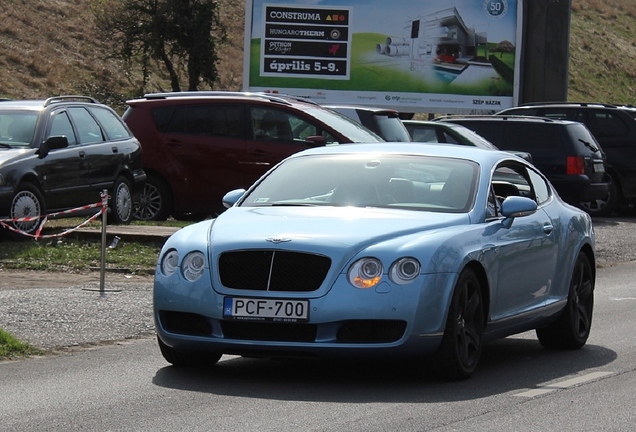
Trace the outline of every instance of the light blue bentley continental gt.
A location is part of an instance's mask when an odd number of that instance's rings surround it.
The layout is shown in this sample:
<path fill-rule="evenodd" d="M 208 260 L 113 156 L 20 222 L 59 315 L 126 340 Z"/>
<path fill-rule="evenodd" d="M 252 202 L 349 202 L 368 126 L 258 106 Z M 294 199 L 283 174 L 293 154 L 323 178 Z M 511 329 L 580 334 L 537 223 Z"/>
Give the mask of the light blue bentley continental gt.
<path fill-rule="evenodd" d="M 175 366 L 213 365 L 225 354 L 267 357 L 299 356 L 425 358 L 448 379 L 464 379 L 474 373 L 485 341 L 534 329 L 542 346 L 555 349 L 577 349 L 585 344 L 591 329 L 595 275 L 595 239 L 590 216 L 562 201 L 545 177 L 528 162 L 508 152 L 439 144 L 384 143 L 344 145 L 307 150 L 285 159 L 247 190 L 230 191 L 223 200 L 228 210 L 216 218 L 182 228 L 165 243 L 158 260 L 154 285 L 154 315 L 159 346 L 164 358 Z"/>

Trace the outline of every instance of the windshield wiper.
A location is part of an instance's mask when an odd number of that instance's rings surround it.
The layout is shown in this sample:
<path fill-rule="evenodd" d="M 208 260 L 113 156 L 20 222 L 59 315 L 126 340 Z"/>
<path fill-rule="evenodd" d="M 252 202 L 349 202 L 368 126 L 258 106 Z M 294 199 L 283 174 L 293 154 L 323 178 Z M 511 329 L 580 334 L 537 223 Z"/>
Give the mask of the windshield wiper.
<path fill-rule="evenodd" d="M 316 206 L 320 204 L 312 203 L 306 203 L 295 201 L 297 202 L 277 202 L 271 203 L 271 206 Z"/>
<path fill-rule="evenodd" d="M 590 149 L 595 152 L 597 152 L 600 150 L 595 146 L 593 145 L 589 142 L 579 138 L 579 141 L 583 143 L 584 145 Z"/>

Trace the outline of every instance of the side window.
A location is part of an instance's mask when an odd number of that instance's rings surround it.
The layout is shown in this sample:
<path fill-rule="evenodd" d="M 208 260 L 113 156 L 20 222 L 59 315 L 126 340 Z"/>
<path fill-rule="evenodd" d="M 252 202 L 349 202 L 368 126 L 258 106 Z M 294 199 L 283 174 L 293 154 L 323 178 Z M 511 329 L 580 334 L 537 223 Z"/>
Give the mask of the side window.
<path fill-rule="evenodd" d="M 545 179 L 533 170 L 528 170 L 528 173 L 534 193 L 534 197 L 538 205 L 540 205 L 544 203 L 550 199 L 550 188 Z"/>
<path fill-rule="evenodd" d="M 171 120 L 177 108 L 173 106 L 165 106 L 151 109 L 151 114 L 156 130 L 161 133 L 166 133 L 171 131 L 170 128 Z"/>
<path fill-rule="evenodd" d="M 260 141 L 293 141 L 294 138 L 290 121 L 290 114 L 279 110 L 267 108 L 253 107 L 250 109 L 253 138 Z"/>
<path fill-rule="evenodd" d="M 460 142 L 454 137 L 448 133 L 446 132 L 442 132 L 443 136 L 444 137 L 442 142 L 456 144 L 460 144 Z"/>
<path fill-rule="evenodd" d="M 434 143 L 438 142 L 435 130 L 434 129 L 422 128 L 415 127 L 412 131 L 412 141 L 417 142 L 429 142 Z"/>
<path fill-rule="evenodd" d="M 538 111 L 538 115 L 541 116 L 557 120 L 566 120 L 578 122 L 586 124 L 589 123 L 586 115 L 584 110 L 579 109 L 565 108 L 550 107 L 546 108 L 543 108 Z"/>
<path fill-rule="evenodd" d="M 496 168 L 492 176 L 490 192 L 486 212 L 486 218 L 499 216 L 499 209 L 504 200 L 510 196 L 521 196 L 535 199 L 535 190 L 531 181 L 531 177 L 524 165 L 511 162 L 505 162 Z"/>
<path fill-rule="evenodd" d="M 79 107 L 74 107 L 68 109 L 71 118 L 77 130 L 78 134 L 77 138 L 80 144 L 85 144 L 103 142 L 104 138 L 100 127 L 96 121 L 85 108 Z"/>
<path fill-rule="evenodd" d="M 193 105 L 182 105 L 174 107 L 164 107 L 158 108 L 152 111 L 152 116 L 158 131 L 164 133 L 190 134 L 192 135 L 215 136 L 241 137 L 241 117 L 242 105 L 198 104 Z"/>
<path fill-rule="evenodd" d="M 52 119 L 50 133 L 49 131 L 48 137 L 53 136 L 66 136 L 68 141 L 68 146 L 73 146 L 77 144 L 76 136 L 69 118 L 66 112 L 62 111 L 54 114 Z"/>
<path fill-rule="evenodd" d="M 580 115 L 578 115 L 579 111 L 571 110 L 564 110 L 556 108 L 545 108 L 539 111 L 540 115 L 549 118 L 557 120 L 564 120 L 577 121 L 582 122 L 583 120 Z"/>
<path fill-rule="evenodd" d="M 300 117 L 287 113 L 288 119 L 291 126 L 291 131 L 294 142 L 307 143 L 307 139 L 312 136 L 322 136 L 325 144 L 339 143 L 339 141 L 332 135 L 323 129 L 323 128 Z"/>
<path fill-rule="evenodd" d="M 89 110 L 97 119 L 103 127 L 108 138 L 112 140 L 129 138 L 130 134 L 122 121 L 118 118 L 116 114 L 104 108 L 98 107 L 90 107 Z"/>
<path fill-rule="evenodd" d="M 619 137 L 627 135 L 629 132 L 628 126 L 619 118 L 611 112 L 605 111 L 594 111 L 593 114 L 594 134 L 598 137 Z"/>

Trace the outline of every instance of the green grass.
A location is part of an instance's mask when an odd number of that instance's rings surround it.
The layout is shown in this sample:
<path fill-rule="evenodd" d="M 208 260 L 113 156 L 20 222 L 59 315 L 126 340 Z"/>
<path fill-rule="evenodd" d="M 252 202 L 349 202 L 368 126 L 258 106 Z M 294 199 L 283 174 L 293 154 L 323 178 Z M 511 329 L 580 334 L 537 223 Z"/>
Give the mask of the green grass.
<path fill-rule="evenodd" d="M 85 238 L 78 235 L 70 235 L 66 237 L 40 241 L 29 240 L 25 241 L 3 242 L 0 254 L 0 263 L 3 269 L 53 271 L 74 273 L 88 271 L 101 267 L 101 239 Z M 130 242 L 122 239 L 115 249 L 106 249 L 106 268 L 124 269 L 133 274 L 148 273 L 154 269 L 161 246 L 153 243 Z"/>
<path fill-rule="evenodd" d="M 4 330 L 0 329 L 0 360 L 5 360 L 5 359 L 21 357 L 32 355 L 38 355 L 42 354 L 42 351 L 18 340 Z"/>
<path fill-rule="evenodd" d="M 99 269 L 101 265 L 101 238 L 97 236 L 88 236 L 78 233 L 72 233 L 66 236 L 49 239 L 34 240 L 27 238 L 15 241 L 7 240 L 0 240 L 2 246 L 0 250 L 0 268 L 14 270 L 32 270 L 77 273 Z M 105 269 L 115 269 L 133 274 L 151 274 L 154 270 L 159 253 L 162 245 L 162 241 L 134 241 L 123 238 L 119 243 L 117 247 L 112 249 L 106 249 Z M 74 218 L 48 221 L 42 234 L 54 234 L 76 226 L 84 220 Z M 171 220 L 164 223 L 134 222 L 139 225 L 160 225 L 182 227 L 192 223 Z M 93 222 L 88 226 L 101 228 L 101 223 Z"/>

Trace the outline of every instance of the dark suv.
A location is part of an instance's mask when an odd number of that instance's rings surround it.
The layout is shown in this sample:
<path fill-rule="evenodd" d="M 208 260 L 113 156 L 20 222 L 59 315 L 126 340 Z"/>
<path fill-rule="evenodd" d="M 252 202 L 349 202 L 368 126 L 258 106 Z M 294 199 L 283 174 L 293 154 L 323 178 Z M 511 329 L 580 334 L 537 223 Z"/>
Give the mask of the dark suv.
<path fill-rule="evenodd" d="M 550 180 L 561 197 L 570 204 L 584 208 L 583 204 L 603 199 L 607 196 L 611 181 L 606 172 L 606 163 L 602 149 L 585 125 L 577 122 L 531 117 L 491 115 L 493 116 L 450 116 L 437 119 L 437 121 L 452 122 L 467 127 L 502 149 L 525 151 L 530 153 L 534 164 Z"/>
<path fill-rule="evenodd" d="M 612 181 L 609 194 L 605 199 L 585 203 L 584 207 L 592 214 L 598 216 L 610 214 L 617 209 L 620 204 L 636 204 L 636 118 L 636 110 L 632 107 L 596 103 L 554 102 L 526 104 L 502 111 L 498 115 L 523 115 L 538 116 L 556 119 L 564 119 L 584 123 L 592 133 L 600 144 L 606 154 L 608 171 Z"/>
<path fill-rule="evenodd" d="M 0 101 L 0 220 L 4 219 L 3 226 L 31 235 L 38 228 L 40 217 L 101 202 L 100 192 L 107 189 L 110 195 L 109 216 L 116 223 L 129 223 L 132 217 L 134 195 L 142 188 L 145 176 L 142 166 L 141 148 L 138 141 L 116 113 L 110 108 L 89 97 L 77 96 L 62 96 L 41 100 Z"/>
<path fill-rule="evenodd" d="M 270 168 L 289 155 L 314 146 L 358 142 L 384 142 L 382 138 L 351 119 L 306 100 L 278 94 L 231 92 L 213 92 L 192 92 L 147 94 L 143 98 L 127 101 L 129 107 L 122 117 L 142 144 L 144 154 L 143 165 L 148 177 L 145 188 L 135 212 L 135 217 L 142 220 L 163 220 L 170 216 L 180 219 L 200 219 L 223 212 L 222 197 L 226 192 L 239 188 L 247 188 Z"/>

